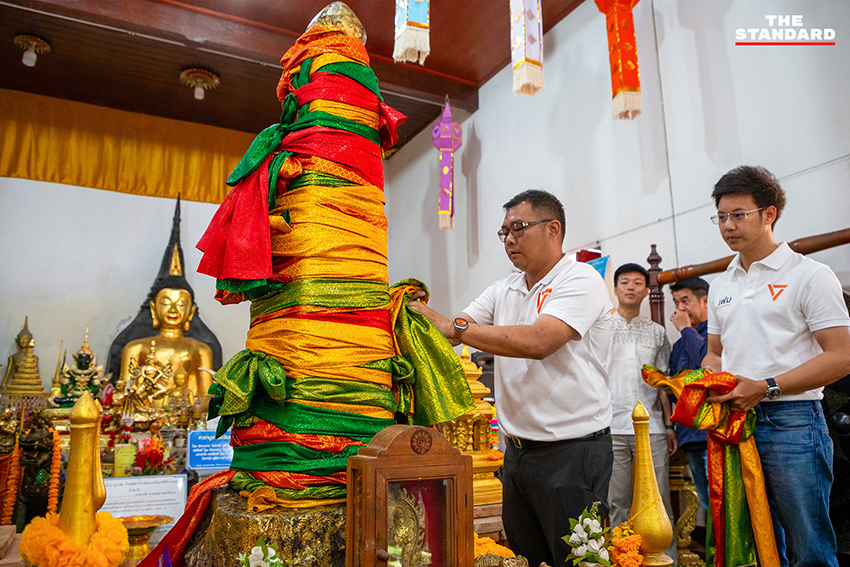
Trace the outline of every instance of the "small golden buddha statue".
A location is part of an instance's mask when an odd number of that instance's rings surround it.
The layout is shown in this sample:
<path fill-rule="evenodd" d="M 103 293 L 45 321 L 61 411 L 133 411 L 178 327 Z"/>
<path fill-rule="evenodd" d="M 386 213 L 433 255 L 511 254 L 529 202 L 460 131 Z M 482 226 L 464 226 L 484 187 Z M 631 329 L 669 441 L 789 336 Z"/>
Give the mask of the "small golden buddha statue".
<path fill-rule="evenodd" d="M 32 334 L 28 329 L 28 321 L 26 318 L 23 328 L 16 337 L 16 344 L 18 351 L 9 357 L 2 384 L 0 388 L 0 396 L 4 405 L 12 405 L 15 399 L 36 399 L 35 405 L 42 405 L 49 394 L 44 390 L 40 379 L 38 367 L 38 359 L 34 354 L 35 341 Z"/>
<path fill-rule="evenodd" d="M 194 410 L 195 397 L 192 391 L 185 387 L 186 381 L 186 373 L 181 369 L 175 375 L 173 380 L 174 386 L 168 393 L 163 405 L 169 413 L 169 423 L 182 429 L 188 429 Z"/>
<path fill-rule="evenodd" d="M 19 412 L 14 407 L 9 407 L 0 412 L 0 455 L 5 455 L 13 452 L 17 437 L 20 423 L 19 416 Z"/>
<path fill-rule="evenodd" d="M 152 422 L 164 416 L 161 408 L 162 400 L 168 392 L 172 381 L 172 368 L 170 364 L 164 365 L 157 358 L 157 348 L 156 341 L 151 340 L 144 365 L 137 365 L 134 358 L 130 358 L 127 370 L 129 387 L 126 388 L 126 397 L 123 401 L 124 414 L 132 415 L 134 424 L 143 429 Z"/>
<path fill-rule="evenodd" d="M 120 377 L 129 383 L 131 362 L 141 367 L 150 353 L 148 347 L 154 338 L 156 342 L 156 358 L 158 362 L 171 368 L 181 367 L 185 370 L 187 379 L 186 387 L 197 396 L 205 396 L 212 381 L 210 374 L 201 369 L 211 369 L 213 364 L 212 352 L 209 346 L 197 340 L 184 336 L 197 309 L 188 290 L 183 289 L 165 288 L 159 291 L 150 305 L 154 328 L 160 330 L 156 336 L 131 341 L 124 347 L 122 355 Z M 154 407 L 162 408 L 162 398 L 154 401 Z M 170 379 L 165 385 L 167 391 L 173 387 Z"/>
<path fill-rule="evenodd" d="M 86 327 L 84 343 L 77 353 L 73 355 L 74 361 L 74 367 L 69 367 L 66 363 L 54 379 L 47 403 L 54 407 L 71 407 L 87 390 L 95 398 L 100 390 L 103 365 L 97 366 L 97 355 L 90 350 L 88 339 L 88 327 Z"/>

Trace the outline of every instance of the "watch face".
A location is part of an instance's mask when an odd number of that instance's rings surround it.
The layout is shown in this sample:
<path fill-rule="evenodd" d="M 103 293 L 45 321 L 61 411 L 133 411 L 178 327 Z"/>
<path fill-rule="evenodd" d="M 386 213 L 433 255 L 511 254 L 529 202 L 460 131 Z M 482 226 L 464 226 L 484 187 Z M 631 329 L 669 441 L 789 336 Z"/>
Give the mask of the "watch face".
<path fill-rule="evenodd" d="M 781 390 L 777 387 L 771 387 L 767 389 L 766 395 L 767 399 L 773 400 L 779 398 L 781 395 Z"/>
<path fill-rule="evenodd" d="M 467 328 L 469 324 L 467 320 L 466 320 L 462 318 L 458 317 L 453 320 L 454 325 L 458 328 L 463 329 Z"/>

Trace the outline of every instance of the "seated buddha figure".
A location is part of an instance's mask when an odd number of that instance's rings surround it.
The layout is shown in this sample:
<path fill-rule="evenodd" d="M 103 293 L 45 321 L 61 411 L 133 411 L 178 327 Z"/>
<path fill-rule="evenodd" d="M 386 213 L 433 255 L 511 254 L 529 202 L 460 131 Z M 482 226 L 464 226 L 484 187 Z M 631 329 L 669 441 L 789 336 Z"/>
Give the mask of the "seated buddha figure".
<path fill-rule="evenodd" d="M 174 387 L 167 394 L 163 405 L 167 408 L 170 424 L 181 429 L 188 429 L 193 415 L 195 397 L 192 391 L 185 387 L 186 379 L 185 373 L 182 369 L 177 371 L 173 379 Z"/>
<path fill-rule="evenodd" d="M 130 385 L 129 374 L 131 362 L 137 367 L 145 366 L 150 350 L 151 341 L 155 340 L 155 354 L 157 362 L 174 369 L 182 368 L 186 375 L 186 386 L 197 396 L 205 396 L 211 384 L 211 376 L 202 369 L 212 369 L 212 351 L 208 345 L 184 335 L 196 310 L 192 296 L 188 290 L 167 287 L 160 290 L 150 304 L 153 328 L 159 330 L 157 335 L 128 342 L 122 351 L 120 378 Z M 163 399 L 154 400 L 154 407 L 162 409 Z M 165 385 L 169 391 L 174 386 L 172 382 Z"/>
<path fill-rule="evenodd" d="M 27 319 L 24 326 L 16 338 L 17 352 L 11 355 L 8 359 L 2 383 L 0 387 L 0 395 L 3 399 L 4 405 L 11 405 L 11 400 L 18 398 L 28 399 L 39 398 L 45 399 L 48 394 L 44 390 L 40 379 L 38 365 L 38 358 L 34 353 L 35 342 L 32 334 L 28 328 Z"/>

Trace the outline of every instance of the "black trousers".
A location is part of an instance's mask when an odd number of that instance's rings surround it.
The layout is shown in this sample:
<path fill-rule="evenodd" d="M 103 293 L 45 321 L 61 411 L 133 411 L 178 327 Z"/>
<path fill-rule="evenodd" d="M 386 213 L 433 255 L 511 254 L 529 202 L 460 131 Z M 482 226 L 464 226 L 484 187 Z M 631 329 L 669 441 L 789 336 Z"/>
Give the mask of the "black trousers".
<path fill-rule="evenodd" d="M 561 567 L 571 551 L 569 545 L 561 538 L 570 534 L 569 518 L 578 518 L 584 509 L 597 501 L 601 503 L 598 510 L 602 519 L 608 514 L 608 490 L 613 464 L 612 438 L 609 432 L 591 439 L 549 444 L 531 449 L 518 449 L 508 441 L 503 470 L 503 508 L 502 517 L 507 539 L 512 550 L 528 559 L 530 567 L 538 567 L 542 561 L 553 567 Z"/>

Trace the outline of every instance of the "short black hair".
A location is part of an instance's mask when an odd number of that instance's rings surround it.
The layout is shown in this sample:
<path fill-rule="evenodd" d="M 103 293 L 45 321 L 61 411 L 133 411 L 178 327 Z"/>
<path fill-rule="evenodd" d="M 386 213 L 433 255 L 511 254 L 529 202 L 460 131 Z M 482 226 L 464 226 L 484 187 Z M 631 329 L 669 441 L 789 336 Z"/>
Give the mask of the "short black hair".
<path fill-rule="evenodd" d="M 642 266 L 638 264 L 634 263 L 629 263 L 621 265 L 615 272 L 614 277 L 614 284 L 616 288 L 616 286 L 620 275 L 627 273 L 639 273 L 643 275 L 645 279 L 647 287 L 649 284 L 649 275 L 647 270 Z"/>
<path fill-rule="evenodd" d="M 686 289 L 691 290 L 696 298 L 699 299 L 707 295 L 709 290 L 709 283 L 701 278 L 693 276 L 680 279 L 669 287 L 672 292 L 680 291 Z"/>
<path fill-rule="evenodd" d="M 560 201 L 553 195 L 543 190 L 535 189 L 529 189 L 516 195 L 502 206 L 506 211 L 517 206 L 523 202 L 528 203 L 536 214 L 556 220 L 560 221 L 560 237 L 562 245 L 565 235 L 566 223 L 564 209 Z"/>
<path fill-rule="evenodd" d="M 785 194 L 777 179 L 771 172 L 760 166 L 740 166 L 724 174 L 715 185 L 712 194 L 717 208 L 722 197 L 726 195 L 750 195 L 758 208 L 766 208 L 773 205 L 777 212 L 776 217 L 770 228 L 773 229 L 785 206 L 786 202 Z"/>

